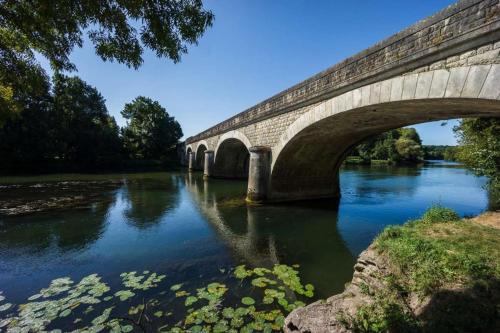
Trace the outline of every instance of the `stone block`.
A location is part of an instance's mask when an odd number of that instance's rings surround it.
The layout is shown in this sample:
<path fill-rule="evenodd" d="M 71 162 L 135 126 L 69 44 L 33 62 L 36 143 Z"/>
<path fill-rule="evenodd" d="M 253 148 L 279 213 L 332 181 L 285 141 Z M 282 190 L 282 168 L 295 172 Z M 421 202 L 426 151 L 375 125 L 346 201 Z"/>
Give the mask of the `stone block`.
<path fill-rule="evenodd" d="M 499 57 L 500 49 L 495 49 L 493 50 L 487 51 L 481 54 L 476 55 L 468 58 L 467 60 L 467 64 L 470 65 L 488 64 L 489 63 L 493 60 Z"/>
<path fill-rule="evenodd" d="M 489 71 L 492 65 L 477 65 L 470 68 L 464 87 L 461 94 L 461 97 L 474 98 L 478 96 Z"/>
<path fill-rule="evenodd" d="M 409 99 L 413 99 L 415 95 L 416 87 L 418 76 L 418 74 L 409 74 L 411 75 L 404 76 L 403 86 L 402 99 L 405 100 Z"/>
<path fill-rule="evenodd" d="M 445 97 L 460 97 L 469 69 L 469 67 L 458 67 L 450 69 L 450 75 L 446 89 Z"/>
<path fill-rule="evenodd" d="M 476 53 L 477 55 L 482 54 L 493 49 L 493 45 L 491 44 L 489 44 L 478 48 Z"/>
<path fill-rule="evenodd" d="M 446 89 L 447 84 L 449 77 L 450 74 L 448 70 L 436 70 L 434 72 L 432 81 L 431 86 L 428 97 L 431 98 L 441 98 L 444 96 Z"/>
<path fill-rule="evenodd" d="M 403 78 L 401 77 L 397 77 L 390 80 L 392 81 L 391 90 L 391 96 L 390 100 L 393 101 L 397 101 L 401 100 L 403 88 Z"/>
<path fill-rule="evenodd" d="M 500 96 L 500 64 L 493 64 L 490 69 L 486 79 L 482 87 L 478 97 L 480 98 L 493 99 L 498 99 Z"/>
<path fill-rule="evenodd" d="M 380 103 L 389 102 L 391 98 L 391 90 L 392 80 L 386 80 L 381 83 L 380 98 Z"/>
<path fill-rule="evenodd" d="M 361 88 L 362 102 L 362 106 L 364 106 L 369 105 L 370 101 L 370 90 L 371 90 L 369 85 Z"/>
<path fill-rule="evenodd" d="M 361 88 L 356 88 L 358 89 L 353 90 L 353 108 L 361 107 L 362 103 L 362 99 Z"/>
<path fill-rule="evenodd" d="M 461 54 L 460 57 L 460 59 L 466 59 L 472 56 L 476 55 L 476 50 L 472 50 Z"/>
<path fill-rule="evenodd" d="M 446 60 L 443 60 L 436 62 L 430 65 L 429 68 L 431 70 L 442 69 L 446 67 Z"/>
<path fill-rule="evenodd" d="M 415 98 L 417 99 L 421 99 L 426 98 L 428 97 L 432 82 L 434 71 L 430 71 L 432 72 L 419 73 L 418 76 L 415 94 Z"/>
<path fill-rule="evenodd" d="M 378 104 L 380 100 L 380 97 L 381 83 L 379 82 L 375 83 L 370 85 L 371 92 L 370 90 L 370 104 Z"/>

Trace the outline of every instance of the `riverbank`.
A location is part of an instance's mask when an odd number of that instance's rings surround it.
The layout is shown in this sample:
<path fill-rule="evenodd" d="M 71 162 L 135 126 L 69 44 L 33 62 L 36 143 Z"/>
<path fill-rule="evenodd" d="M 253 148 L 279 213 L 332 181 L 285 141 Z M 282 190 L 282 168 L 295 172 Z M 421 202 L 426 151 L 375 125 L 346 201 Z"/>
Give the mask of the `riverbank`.
<path fill-rule="evenodd" d="M 333 296 L 325 301 L 319 301 L 294 311 L 286 319 L 285 331 L 290 332 L 431 332 L 489 332 L 498 331 L 500 324 L 497 306 L 500 301 L 500 218 L 500 212 L 486 213 L 472 219 L 460 219 L 453 211 L 439 207 L 433 207 L 420 219 L 401 226 L 387 227 L 358 258 L 352 280 L 341 294 Z"/>

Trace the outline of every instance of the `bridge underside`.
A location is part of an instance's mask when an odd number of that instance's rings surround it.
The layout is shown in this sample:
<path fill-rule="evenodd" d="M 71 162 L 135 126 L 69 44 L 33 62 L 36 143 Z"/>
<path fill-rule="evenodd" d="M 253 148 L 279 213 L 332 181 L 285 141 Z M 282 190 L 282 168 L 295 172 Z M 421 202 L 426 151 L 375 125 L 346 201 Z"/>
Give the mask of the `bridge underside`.
<path fill-rule="evenodd" d="M 393 129 L 410 125 L 431 121 L 470 117 L 488 117 L 500 115 L 500 101 L 469 99 L 430 99 L 388 103 L 351 110 L 319 121 L 308 127 L 295 136 L 281 151 L 273 167 L 270 182 L 269 196 L 270 201 L 298 200 L 335 197 L 340 197 L 339 169 L 345 157 L 351 149 L 368 137 Z"/>

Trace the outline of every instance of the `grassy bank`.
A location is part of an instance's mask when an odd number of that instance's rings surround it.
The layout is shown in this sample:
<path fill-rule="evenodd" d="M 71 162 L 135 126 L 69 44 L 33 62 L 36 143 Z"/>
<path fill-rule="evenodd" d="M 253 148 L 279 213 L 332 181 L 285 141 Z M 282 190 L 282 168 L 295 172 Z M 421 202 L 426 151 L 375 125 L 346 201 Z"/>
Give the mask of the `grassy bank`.
<path fill-rule="evenodd" d="M 493 332 L 499 328 L 500 272 L 500 233 L 498 216 L 489 215 L 471 220 L 461 219 L 451 210 L 436 206 L 428 210 L 420 219 L 409 222 L 402 226 L 387 227 L 374 242 L 376 250 L 388 263 L 390 274 L 381 277 L 387 287 L 374 293 L 367 285 L 364 291 L 372 296 L 373 303 L 361 306 L 354 317 L 348 319 L 348 324 L 353 331 L 360 332 Z"/>

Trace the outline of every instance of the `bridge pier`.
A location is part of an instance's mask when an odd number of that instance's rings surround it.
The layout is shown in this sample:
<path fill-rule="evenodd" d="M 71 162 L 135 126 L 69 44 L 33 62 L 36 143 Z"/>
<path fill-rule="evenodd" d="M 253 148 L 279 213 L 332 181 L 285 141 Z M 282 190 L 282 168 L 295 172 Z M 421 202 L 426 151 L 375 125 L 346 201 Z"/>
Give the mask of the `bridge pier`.
<path fill-rule="evenodd" d="M 194 170 L 195 166 L 195 157 L 193 152 L 191 150 L 188 155 L 188 168 L 189 172 L 192 172 Z"/>
<path fill-rule="evenodd" d="M 249 164 L 249 170 L 247 194 L 246 202 L 259 203 L 266 201 L 268 194 L 270 173 L 271 161 L 271 149 L 266 146 L 255 146 L 249 148 L 250 155 Z"/>
<path fill-rule="evenodd" d="M 204 164 L 204 171 L 203 178 L 206 179 L 213 176 L 214 155 L 214 151 L 210 150 L 207 150 L 203 153 L 205 153 Z"/>

